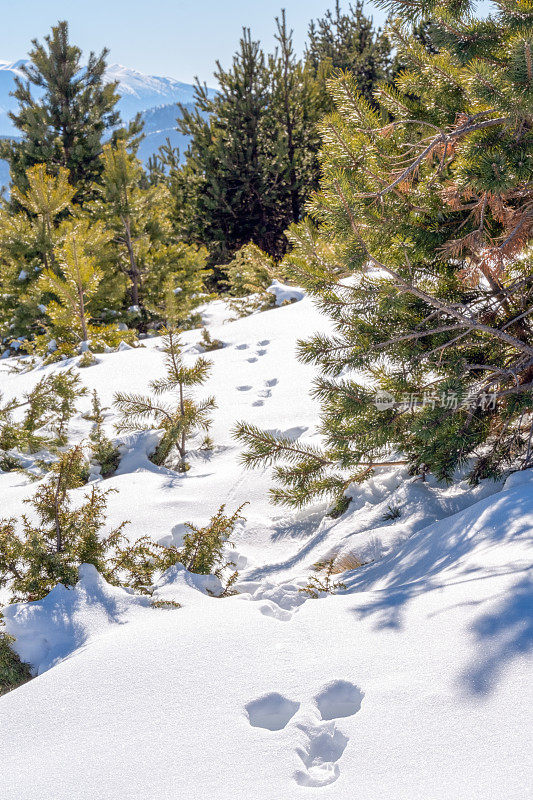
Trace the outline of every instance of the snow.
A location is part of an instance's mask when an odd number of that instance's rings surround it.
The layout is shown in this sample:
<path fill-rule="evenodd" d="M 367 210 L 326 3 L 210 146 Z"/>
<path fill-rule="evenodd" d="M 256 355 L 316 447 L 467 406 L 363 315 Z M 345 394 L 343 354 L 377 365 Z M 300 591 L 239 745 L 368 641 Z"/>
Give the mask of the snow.
<path fill-rule="evenodd" d="M 276 298 L 276 305 L 279 306 L 285 302 L 293 302 L 302 300 L 305 294 L 303 289 L 293 287 L 282 283 L 275 279 L 271 285 L 267 290 L 270 293 L 274 294 Z"/>
<path fill-rule="evenodd" d="M 224 348 L 206 354 L 213 364 L 211 376 L 197 396 L 216 395 L 212 454 L 194 447 L 186 475 L 152 464 L 147 457 L 159 439 L 157 432 L 138 432 L 122 437 L 120 470 L 104 484 L 119 491 L 109 496 L 109 526 L 130 520 L 126 530 L 132 539 L 148 534 L 159 543 L 181 545 L 187 520 L 203 526 L 223 502 L 230 513 L 247 501 L 230 553 L 239 570 L 238 595 L 219 600 L 220 583 L 212 576 L 193 575 L 177 564 L 158 580 L 153 599 L 177 601 L 181 608 L 150 608 L 150 599 L 111 586 L 87 564 L 81 568 L 79 582 L 72 590 L 57 586 L 43 601 L 4 608 L 5 621 L 21 656 L 31 662 L 38 677 L 0 699 L 3 800 L 35 800 L 54 800 L 88 800 L 96 797 L 249 800 L 327 798 L 331 800 L 523 800 L 531 793 L 531 712 L 532 582 L 530 574 L 533 521 L 533 470 L 514 474 L 503 484 L 486 482 L 474 488 L 461 481 L 448 487 L 410 477 L 401 466 L 379 471 L 366 484 L 350 486 L 348 509 L 338 520 L 325 516 L 325 503 L 296 512 L 269 505 L 270 470 L 244 471 L 231 429 L 241 419 L 309 444 L 319 443 L 317 403 L 309 394 L 315 370 L 295 360 L 296 340 L 329 326 L 308 297 L 232 322 L 230 308 L 220 299 L 200 309 L 211 336 L 223 340 Z M 149 381 L 163 375 L 161 340 L 151 336 L 138 347 L 98 355 L 98 364 L 79 371 L 83 383 L 111 407 L 114 390 L 145 392 Z M 337 552 L 353 554 L 368 564 L 338 577 L 347 589 L 314 601 L 301 591 L 315 562 Z M 79 357 L 19 374 L 10 373 L 11 358 L 0 363 L 0 382 L 7 398 L 24 394 L 42 377 L 77 364 Z M 37 485 L 21 473 L 0 473 L 1 516 L 18 516 Z M 88 394 L 71 426 L 71 440 L 84 441 L 91 428 L 81 415 L 91 407 Z M 186 358 L 196 358 L 202 331 L 184 333 Z M 113 436 L 114 411 L 108 409 L 104 427 Z M 81 501 L 83 487 L 72 494 Z"/>

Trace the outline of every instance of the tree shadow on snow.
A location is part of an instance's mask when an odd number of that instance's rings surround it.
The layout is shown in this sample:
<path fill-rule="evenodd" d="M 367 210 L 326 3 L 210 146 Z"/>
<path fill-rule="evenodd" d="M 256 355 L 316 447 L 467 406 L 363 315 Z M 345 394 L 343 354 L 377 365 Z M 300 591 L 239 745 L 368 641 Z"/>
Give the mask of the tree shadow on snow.
<path fill-rule="evenodd" d="M 373 617 L 376 629 L 401 629 L 407 605 L 411 599 L 454 584 L 479 581 L 502 575 L 517 575 L 516 580 L 495 609 L 493 604 L 501 595 L 481 601 L 465 601 L 471 607 L 492 605 L 490 612 L 481 613 L 471 625 L 474 660 L 461 677 L 468 691 L 477 695 L 486 694 L 494 688 L 506 665 L 533 648 L 533 580 L 524 576 L 524 565 L 505 561 L 505 547 L 501 549 L 502 563 L 485 567 L 482 556 L 474 550 L 502 546 L 519 538 L 525 541 L 532 538 L 531 516 L 533 512 L 533 497 L 519 491 L 511 491 L 500 497 L 490 497 L 461 512 L 414 534 L 395 551 L 380 561 L 354 572 L 343 578 L 349 592 L 370 592 L 352 611 L 359 619 Z"/>
<path fill-rule="evenodd" d="M 491 611 L 480 616 L 472 626 L 471 631 L 482 654 L 461 676 L 469 692 L 478 695 L 485 695 L 494 689 L 506 666 L 517 657 L 524 656 L 533 649 L 533 577 L 527 575 L 515 583 L 506 593 L 502 601 Z"/>

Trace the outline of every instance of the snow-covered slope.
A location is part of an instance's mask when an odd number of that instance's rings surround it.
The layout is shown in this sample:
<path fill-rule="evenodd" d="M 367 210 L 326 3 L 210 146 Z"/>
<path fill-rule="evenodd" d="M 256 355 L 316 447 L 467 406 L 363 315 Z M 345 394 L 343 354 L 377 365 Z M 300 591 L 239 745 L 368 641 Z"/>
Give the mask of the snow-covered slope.
<path fill-rule="evenodd" d="M 214 368 L 205 392 L 217 396 L 213 455 L 193 454 L 191 471 L 183 476 L 155 466 L 145 458 L 151 435 L 129 435 L 119 472 L 105 484 L 120 490 L 110 498 L 110 524 L 129 518 L 131 537 L 148 534 L 158 541 L 180 543 L 185 520 L 203 523 L 225 501 L 229 511 L 249 500 L 237 538 L 240 595 L 220 600 L 205 594 L 205 582 L 176 567 L 163 576 L 155 596 L 180 601 L 180 610 L 149 609 L 145 600 L 107 585 L 90 567 L 82 568 L 76 589 L 57 588 L 42 602 L 6 609 L 7 628 L 18 637 L 18 650 L 42 674 L 0 700 L 3 799 L 10 800 L 83 800 L 96 797 L 246 800 L 271 800 L 321 797 L 339 800 L 523 800 L 531 794 L 531 709 L 532 583 L 529 573 L 533 519 L 533 474 L 521 472 L 502 485 L 442 487 L 410 478 L 400 470 L 385 471 L 363 486 L 351 488 L 352 504 L 339 520 L 324 517 L 324 505 L 293 513 L 268 505 L 269 471 L 244 472 L 238 461 L 239 449 L 229 431 L 238 418 L 316 444 L 317 404 L 308 396 L 314 370 L 295 361 L 295 340 L 328 325 L 307 297 L 297 303 L 225 324 L 226 309 L 221 300 L 204 309 L 211 336 L 224 340 L 225 348 L 209 353 Z M 139 349 L 101 355 L 98 365 L 79 371 L 85 384 L 96 388 L 108 406 L 116 389 L 145 391 L 148 380 L 162 374 L 162 359 L 157 338 Z M 313 563 L 335 550 L 353 552 L 371 564 L 343 575 L 346 592 L 312 601 L 299 592 Z M 20 515 L 22 501 L 36 490 L 20 473 L 0 474 L 1 516 Z M 57 365 L 21 375 L 9 374 L 6 360 L 0 364 L 0 382 L 7 395 L 20 394 Z M 89 428 L 79 415 L 72 429 L 73 438 L 84 438 Z M 197 350 L 200 330 L 184 334 L 192 356 Z M 402 510 L 399 519 L 384 520 L 388 505 Z"/>

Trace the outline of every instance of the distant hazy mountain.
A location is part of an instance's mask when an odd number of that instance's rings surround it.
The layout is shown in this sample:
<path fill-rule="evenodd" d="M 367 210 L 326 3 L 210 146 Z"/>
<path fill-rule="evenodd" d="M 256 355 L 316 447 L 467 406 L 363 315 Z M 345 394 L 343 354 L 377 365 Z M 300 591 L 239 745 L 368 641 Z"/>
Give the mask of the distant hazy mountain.
<path fill-rule="evenodd" d="M 176 131 L 176 120 L 180 115 L 180 109 L 175 103 L 150 109 L 142 113 L 144 123 L 144 131 L 145 137 L 138 148 L 138 156 L 145 164 L 151 155 L 157 152 L 160 146 L 166 143 L 167 138 L 173 147 L 178 147 L 182 158 L 187 148 L 189 137 Z M 189 109 L 193 111 L 194 103 L 182 104 Z"/>
<path fill-rule="evenodd" d="M 187 137 L 175 132 L 175 120 L 179 113 L 178 103 L 190 106 L 194 104 L 194 85 L 181 82 L 169 77 L 151 76 L 118 64 L 112 64 L 106 71 L 105 78 L 107 82 L 118 81 L 118 91 L 121 96 L 118 105 L 123 121 L 129 121 L 137 112 L 142 112 L 145 123 L 145 138 L 139 150 L 139 157 L 144 161 L 162 145 L 168 136 L 173 146 L 178 146 L 183 154 L 187 144 Z M 15 77 L 24 77 L 20 67 L 28 61 L 9 62 L 0 60 L 0 137 L 12 136 L 16 133 L 8 116 L 8 112 L 17 109 L 17 102 L 10 95 L 14 88 Z M 0 185 L 5 185 L 8 180 L 7 164 L 0 161 Z"/>
<path fill-rule="evenodd" d="M 179 103 L 190 104 L 194 102 L 194 87 L 190 84 L 184 83 L 169 77 L 151 76 L 118 64 L 113 64 L 106 69 L 105 80 L 109 82 L 118 81 L 118 91 L 121 96 L 118 107 L 124 120 L 129 120 L 138 112 L 143 112 L 154 107 L 165 106 Z M 14 88 L 15 76 L 23 77 L 20 67 L 27 61 L 6 62 L 0 60 L 0 136 L 12 135 L 14 131 L 8 116 L 8 111 L 16 109 L 18 103 L 9 95 Z"/>

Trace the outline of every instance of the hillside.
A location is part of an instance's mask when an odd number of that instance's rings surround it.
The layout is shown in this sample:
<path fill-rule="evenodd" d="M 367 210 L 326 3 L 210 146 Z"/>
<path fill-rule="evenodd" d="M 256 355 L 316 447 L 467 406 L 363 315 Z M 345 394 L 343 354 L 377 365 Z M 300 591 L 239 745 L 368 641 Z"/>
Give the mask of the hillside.
<path fill-rule="evenodd" d="M 216 396 L 212 454 L 197 449 L 187 475 L 153 465 L 147 458 L 154 434 L 141 433 L 124 436 L 120 470 L 103 484 L 119 491 L 109 497 L 110 525 L 128 519 L 131 539 L 147 534 L 159 543 L 180 545 L 186 520 L 203 525 L 223 502 L 229 511 L 248 501 L 232 555 L 239 570 L 238 595 L 220 600 L 206 594 L 207 580 L 174 566 L 160 580 L 155 597 L 180 601 L 182 609 L 148 609 L 147 600 L 107 585 L 91 567 L 82 567 L 76 589 L 57 588 L 41 602 L 4 608 L 7 628 L 16 636 L 18 653 L 31 663 L 40 676 L 0 699 L 4 800 L 34 800 L 37 775 L 39 800 L 178 797 L 235 800 L 312 797 L 407 800 L 523 800 L 531 789 L 531 747 L 524 732 L 531 724 L 531 692 L 526 657 L 532 645 L 532 583 L 528 572 L 533 520 L 532 470 L 512 475 L 505 485 L 485 482 L 474 488 L 462 481 L 450 487 L 408 476 L 402 468 L 378 471 L 372 480 L 348 490 L 353 502 L 339 519 L 328 517 L 325 503 L 295 513 L 269 504 L 270 470 L 244 471 L 231 429 L 240 418 L 307 443 L 318 442 L 318 406 L 309 393 L 315 371 L 295 360 L 296 340 L 329 325 L 308 297 L 292 289 L 294 303 L 235 321 L 221 299 L 203 308 L 204 322 L 225 347 L 208 354 L 214 369 L 203 393 Z M 159 338 L 150 338 L 139 348 L 98 355 L 97 365 L 79 371 L 84 383 L 110 407 L 115 390 L 145 391 L 148 381 L 163 374 Z M 367 564 L 340 576 L 347 588 L 316 601 L 301 593 L 313 564 L 335 552 L 349 553 Z M 23 500 L 34 493 L 36 484 L 18 472 L 0 474 L 2 516 L 18 515 Z M 2 386 L 7 396 L 20 396 L 40 378 L 78 360 L 13 375 L 11 358 L 0 362 Z M 90 426 L 82 417 L 90 402 L 85 397 L 70 431 L 73 441 L 86 438 Z M 188 354 L 198 354 L 201 330 L 184 333 Z M 117 417 L 110 410 L 105 421 L 110 436 Z M 390 507 L 400 510 L 395 519 L 386 518 Z"/>

